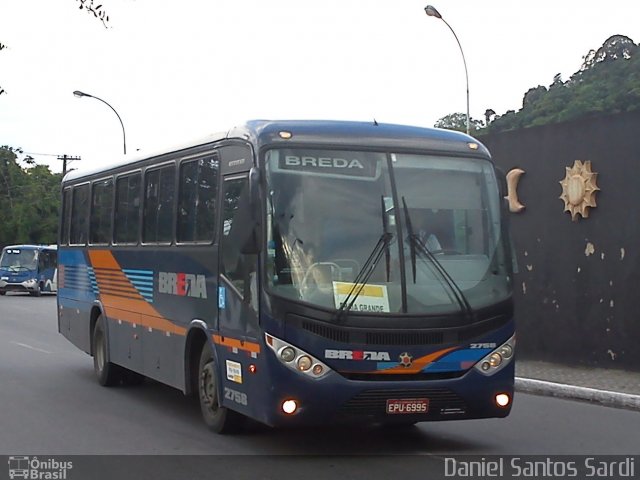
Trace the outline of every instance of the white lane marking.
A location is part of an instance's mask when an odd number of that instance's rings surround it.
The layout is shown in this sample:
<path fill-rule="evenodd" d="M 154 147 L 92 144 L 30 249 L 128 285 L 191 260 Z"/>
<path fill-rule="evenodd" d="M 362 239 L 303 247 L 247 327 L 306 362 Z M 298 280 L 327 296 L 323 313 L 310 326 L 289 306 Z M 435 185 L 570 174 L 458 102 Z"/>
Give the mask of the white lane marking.
<path fill-rule="evenodd" d="M 28 345 L 23 343 L 12 341 L 9 343 L 26 348 L 43 353 L 48 354 L 52 354 L 53 352 L 42 349 Z"/>

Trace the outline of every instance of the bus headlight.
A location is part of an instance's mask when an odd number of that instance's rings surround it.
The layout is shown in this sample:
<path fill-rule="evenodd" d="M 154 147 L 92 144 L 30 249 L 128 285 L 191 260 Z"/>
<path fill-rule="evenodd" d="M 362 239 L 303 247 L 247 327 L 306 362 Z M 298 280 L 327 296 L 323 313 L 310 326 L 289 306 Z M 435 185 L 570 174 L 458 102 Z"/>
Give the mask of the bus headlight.
<path fill-rule="evenodd" d="M 476 363 L 474 367 L 476 370 L 487 376 L 493 375 L 502 369 L 512 361 L 514 355 L 516 339 L 515 333 L 511 338 Z"/>
<path fill-rule="evenodd" d="M 513 354 L 513 350 L 512 346 L 508 344 L 503 344 L 505 345 L 501 346 L 498 352 L 502 357 L 506 359 L 511 357 Z"/>
<path fill-rule="evenodd" d="M 491 367 L 498 367 L 502 362 L 502 357 L 499 353 L 495 352 L 490 355 L 489 359 L 489 363 Z"/>
<path fill-rule="evenodd" d="M 312 378 L 321 378 L 327 374 L 330 370 L 328 366 L 316 358 L 302 350 L 269 334 L 264 333 L 267 346 L 274 351 L 279 361 L 288 368 L 292 370 Z"/>
<path fill-rule="evenodd" d="M 280 358 L 287 363 L 293 361 L 295 358 L 295 350 L 291 347 L 286 347 L 280 350 Z"/>
<path fill-rule="evenodd" d="M 312 364 L 312 361 L 309 356 L 305 355 L 303 355 L 298 358 L 297 363 L 298 369 L 304 372 L 310 369 Z"/>

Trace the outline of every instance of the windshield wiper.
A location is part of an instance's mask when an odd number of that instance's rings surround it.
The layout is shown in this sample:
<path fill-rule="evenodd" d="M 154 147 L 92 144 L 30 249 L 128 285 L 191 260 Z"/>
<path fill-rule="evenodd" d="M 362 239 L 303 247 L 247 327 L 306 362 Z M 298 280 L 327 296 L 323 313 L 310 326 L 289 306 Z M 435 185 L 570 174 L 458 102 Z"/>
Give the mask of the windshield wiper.
<path fill-rule="evenodd" d="M 464 315 L 470 320 L 473 318 L 473 311 L 467 299 L 462 291 L 453 279 L 420 237 L 413 230 L 411 220 L 405 198 L 402 196 L 403 209 L 410 242 L 410 251 L 412 266 L 413 282 L 416 283 L 416 250 L 430 261 L 439 275 L 454 297 Z"/>
<path fill-rule="evenodd" d="M 388 250 L 388 247 L 394 235 L 385 231 L 380 237 L 377 243 L 353 282 L 352 287 L 337 311 L 335 318 L 336 322 L 340 322 L 344 314 L 350 311 L 375 269 L 385 250 Z"/>

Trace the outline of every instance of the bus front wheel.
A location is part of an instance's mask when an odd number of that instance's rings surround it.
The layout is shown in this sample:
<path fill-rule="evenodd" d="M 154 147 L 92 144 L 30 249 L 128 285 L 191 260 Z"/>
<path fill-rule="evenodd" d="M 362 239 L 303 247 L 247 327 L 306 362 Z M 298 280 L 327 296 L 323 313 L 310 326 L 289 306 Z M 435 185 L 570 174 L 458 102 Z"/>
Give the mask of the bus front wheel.
<path fill-rule="evenodd" d="M 42 290 L 41 285 L 42 284 L 38 283 L 34 290 L 33 290 L 29 292 L 31 296 L 38 297 L 42 296 L 41 295 Z"/>
<path fill-rule="evenodd" d="M 108 344 L 104 318 L 101 314 L 97 319 L 92 340 L 94 365 L 94 369 L 98 382 L 103 386 L 111 386 L 119 384 L 122 379 L 122 371 L 120 367 L 110 362 L 109 359 Z"/>
<path fill-rule="evenodd" d="M 217 368 L 210 345 L 205 344 L 200 357 L 198 379 L 198 385 L 199 401 L 202 414 L 204 420 L 209 429 L 220 434 L 237 432 L 241 428 L 244 417 L 240 414 L 225 407 L 221 406 L 219 398 L 219 377 L 217 373 Z"/>

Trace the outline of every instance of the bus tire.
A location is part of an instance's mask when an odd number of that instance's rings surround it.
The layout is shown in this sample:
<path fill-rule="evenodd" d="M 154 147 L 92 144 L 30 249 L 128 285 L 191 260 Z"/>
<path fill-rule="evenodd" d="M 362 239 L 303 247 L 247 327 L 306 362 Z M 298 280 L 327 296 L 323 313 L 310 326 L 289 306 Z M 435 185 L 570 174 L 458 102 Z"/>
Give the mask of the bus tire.
<path fill-rule="evenodd" d="M 2 296 L 6 295 L 6 291 L 2 290 L 0 290 L 0 296 Z"/>
<path fill-rule="evenodd" d="M 209 345 L 205 344 L 201 352 L 198 373 L 198 393 L 201 412 L 205 423 L 209 429 L 219 434 L 234 433 L 241 429 L 244 417 L 238 413 L 220 405 L 218 390 L 219 377 L 217 371 L 217 366 L 213 357 L 213 353 Z"/>
<path fill-rule="evenodd" d="M 105 320 L 103 315 L 99 315 L 97 319 L 92 338 L 92 346 L 94 365 L 94 370 L 99 384 L 103 386 L 110 386 L 117 385 L 123 380 L 122 370 L 119 366 L 114 364 L 109 361 L 108 343 L 105 325 Z"/>
<path fill-rule="evenodd" d="M 40 297 L 42 292 L 40 283 L 39 282 L 34 290 L 29 292 L 31 296 L 36 297 Z"/>

